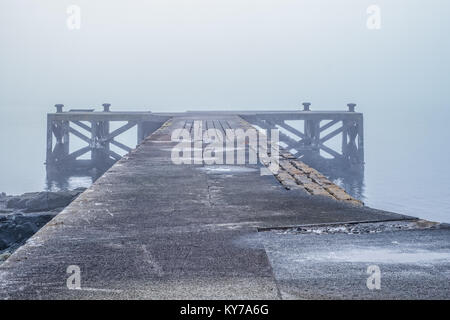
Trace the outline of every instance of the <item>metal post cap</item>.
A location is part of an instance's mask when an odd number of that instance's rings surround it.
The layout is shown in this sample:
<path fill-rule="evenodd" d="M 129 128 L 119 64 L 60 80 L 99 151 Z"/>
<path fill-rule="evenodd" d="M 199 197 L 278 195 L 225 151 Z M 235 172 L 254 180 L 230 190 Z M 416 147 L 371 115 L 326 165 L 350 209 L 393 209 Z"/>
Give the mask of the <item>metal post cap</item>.
<path fill-rule="evenodd" d="M 348 105 L 347 103 L 348 109 L 349 112 L 354 112 L 355 110 L 356 104 L 354 103 L 349 103 Z"/>
<path fill-rule="evenodd" d="M 305 103 L 302 103 L 304 108 L 303 111 L 310 111 L 310 107 L 311 103 L 307 102 L 303 102 Z"/>
<path fill-rule="evenodd" d="M 59 113 L 64 111 L 62 110 L 64 106 L 63 104 L 55 104 L 55 106 L 57 110 L 58 114 Z"/>
<path fill-rule="evenodd" d="M 110 106 L 112 105 L 108 103 L 105 103 L 101 105 L 105 108 L 104 109 L 103 111 L 105 112 L 109 112 L 110 110 Z"/>

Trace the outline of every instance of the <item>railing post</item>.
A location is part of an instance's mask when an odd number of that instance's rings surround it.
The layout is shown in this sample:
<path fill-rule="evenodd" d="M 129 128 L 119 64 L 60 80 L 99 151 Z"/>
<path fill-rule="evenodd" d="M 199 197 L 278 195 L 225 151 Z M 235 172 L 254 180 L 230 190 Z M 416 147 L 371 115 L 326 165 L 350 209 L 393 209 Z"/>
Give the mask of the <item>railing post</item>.
<path fill-rule="evenodd" d="M 91 121 L 91 158 L 94 167 L 98 164 L 99 158 L 98 148 L 97 141 L 97 137 L 98 123 L 95 121 Z"/>
<path fill-rule="evenodd" d="M 320 132 L 319 127 L 320 122 L 316 120 L 310 120 L 312 119 L 306 120 L 305 118 L 304 123 L 304 135 L 305 133 L 304 143 L 305 147 L 308 147 L 312 149 L 312 150 L 319 151 L 318 147 L 319 147 Z M 302 103 L 304 108 L 303 111 L 311 111 L 310 107 L 311 103 L 307 102 L 303 102 L 305 103 Z"/>
<path fill-rule="evenodd" d="M 107 142 L 106 137 L 109 135 L 110 131 L 110 124 L 108 120 L 102 122 L 102 124 L 101 133 L 99 137 L 102 142 L 104 156 L 102 158 L 105 163 L 107 162 L 109 158 L 110 143 L 109 139 Z M 102 104 L 103 108 L 103 112 L 110 112 L 110 108 L 111 104 L 107 103 Z"/>
<path fill-rule="evenodd" d="M 54 120 L 52 116 L 52 120 L 48 123 L 47 134 L 47 152 L 50 153 L 49 162 L 57 163 L 64 159 L 69 153 L 69 135 L 68 122 L 63 120 Z M 56 113 L 63 113 L 64 104 L 55 104 Z M 56 142 L 54 148 L 52 148 L 52 133 L 55 137 Z"/>
<path fill-rule="evenodd" d="M 145 137 L 144 135 L 144 131 L 143 122 L 142 123 L 141 121 L 137 123 L 137 144 L 139 144 L 143 141 Z"/>
<path fill-rule="evenodd" d="M 320 151 L 320 120 L 311 120 L 311 126 L 313 129 L 313 134 L 312 138 L 314 151 L 317 153 L 321 152 Z"/>
<path fill-rule="evenodd" d="M 46 155 L 46 164 L 48 165 L 53 163 L 54 162 L 53 155 L 53 117 L 50 113 L 47 116 L 47 136 Z"/>
<path fill-rule="evenodd" d="M 70 137 L 69 133 L 70 121 L 62 121 L 63 139 L 63 147 L 64 145 L 63 151 L 63 155 L 66 156 L 69 154 L 70 144 Z"/>
<path fill-rule="evenodd" d="M 344 119 L 343 121 L 342 119 L 342 125 L 343 129 L 342 134 L 342 139 L 341 152 L 345 159 L 346 157 L 347 159 L 347 154 L 348 136 L 348 120 Z"/>
<path fill-rule="evenodd" d="M 69 153 L 69 138 L 69 129 L 70 123 L 69 121 L 65 121 L 61 120 L 63 121 L 58 121 L 58 125 L 60 126 L 61 133 L 60 131 L 61 136 L 58 142 L 59 142 L 58 151 L 58 157 L 61 158 L 68 155 Z M 56 113 L 63 113 L 64 104 L 55 104 L 56 109 L 57 109 Z"/>
<path fill-rule="evenodd" d="M 363 120 L 363 116 L 361 115 L 358 120 L 358 150 L 359 164 L 363 165 L 365 160 L 364 157 L 364 135 Z"/>

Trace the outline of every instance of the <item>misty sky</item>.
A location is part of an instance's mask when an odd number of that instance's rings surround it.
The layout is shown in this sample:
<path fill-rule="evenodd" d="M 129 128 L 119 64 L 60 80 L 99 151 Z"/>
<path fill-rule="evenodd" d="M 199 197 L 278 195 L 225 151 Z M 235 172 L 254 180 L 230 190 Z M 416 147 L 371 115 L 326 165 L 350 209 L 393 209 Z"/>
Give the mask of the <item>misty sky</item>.
<path fill-rule="evenodd" d="M 450 178 L 448 142 L 450 135 L 448 131 L 450 68 L 450 2 L 446 0 L 272 0 L 140 0 L 0 0 L 0 145 L 2 156 L 0 162 L 0 191 L 17 191 L 10 185 L 19 179 L 36 190 L 38 184 L 29 177 L 36 166 L 28 165 L 30 154 L 40 167 L 44 161 L 45 131 L 45 113 L 53 110 L 54 103 L 62 103 L 73 108 L 88 108 L 109 101 L 114 109 L 165 111 L 180 111 L 196 109 L 297 109 L 302 101 L 312 101 L 312 110 L 345 109 L 348 102 L 358 103 L 357 110 L 364 113 L 366 124 L 366 181 L 368 195 L 378 204 L 385 196 L 381 190 L 404 188 L 404 200 L 393 199 L 387 209 L 400 207 L 411 197 L 427 196 L 422 205 L 425 210 L 429 204 L 426 200 L 434 195 L 434 202 L 450 198 L 448 182 Z M 368 6 L 374 4 L 381 8 L 381 30 L 369 30 L 366 25 Z M 69 5 L 78 5 L 81 9 L 81 30 L 69 30 L 66 24 L 68 16 L 66 10 Z M 441 210 L 450 208 L 446 201 Z"/>
<path fill-rule="evenodd" d="M 84 107 L 108 101 L 121 107 L 181 110 L 192 108 L 290 108 L 298 106 L 301 100 L 311 100 L 317 108 L 338 108 L 350 101 L 360 104 L 362 109 L 391 107 L 400 108 L 408 111 L 442 105 L 446 100 L 450 67 L 450 49 L 448 33 L 450 29 L 450 3 L 445 0 L 436 1 L 398 0 L 381 1 L 349 0 L 251 0 L 149 0 L 85 0 L 58 1 L 50 0 L 2 0 L 0 7 L 1 44 L 0 63 L 1 108 L 30 106 L 45 111 L 55 103 Z M 367 6 L 377 4 L 381 9 L 381 30 L 370 30 L 366 28 Z M 68 30 L 66 9 L 71 3 L 81 7 L 81 30 Z"/>

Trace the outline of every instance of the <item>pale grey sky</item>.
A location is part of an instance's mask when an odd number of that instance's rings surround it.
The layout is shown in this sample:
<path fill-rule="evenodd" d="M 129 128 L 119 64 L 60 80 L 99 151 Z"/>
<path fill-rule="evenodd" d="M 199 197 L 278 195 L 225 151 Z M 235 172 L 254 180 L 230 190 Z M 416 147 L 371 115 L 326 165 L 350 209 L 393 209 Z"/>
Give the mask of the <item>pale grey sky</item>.
<path fill-rule="evenodd" d="M 108 101 L 122 107 L 180 110 L 211 107 L 226 108 L 283 108 L 296 107 L 300 100 L 310 100 L 319 108 L 337 108 L 352 100 L 368 108 L 379 108 L 391 104 L 407 110 L 419 108 L 418 104 L 442 106 L 450 72 L 450 47 L 447 32 L 450 28 L 450 3 L 445 0 L 339 0 L 153 0 L 149 1 L 125 0 L 2 0 L 0 6 L 0 64 L 1 108 L 30 106 L 44 110 L 55 103 L 83 107 Z M 375 4 L 381 8 L 381 30 L 372 31 L 366 28 L 367 6 Z M 68 30 L 66 9 L 71 3 L 81 7 L 81 30 Z"/>

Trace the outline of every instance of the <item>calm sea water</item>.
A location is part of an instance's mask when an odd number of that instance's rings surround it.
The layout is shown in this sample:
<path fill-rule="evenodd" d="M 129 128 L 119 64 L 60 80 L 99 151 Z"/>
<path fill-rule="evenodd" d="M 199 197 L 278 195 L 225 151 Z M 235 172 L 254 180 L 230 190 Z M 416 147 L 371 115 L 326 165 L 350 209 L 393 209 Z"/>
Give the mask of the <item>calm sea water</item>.
<path fill-rule="evenodd" d="M 362 191 L 362 199 L 369 206 L 441 222 L 450 222 L 450 173 L 448 153 L 441 151 L 450 137 L 445 128 L 446 119 L 439 112 L 416 118 L 409 117 L 408 121 L 403 121 L 404 114 L 392 112 L 380 122 L 379 117 L 372 121 L 370 111 L 365 116 L 365 151 L 366 161 Z M 16 194 L 47 189 L 45 166 L 45 114 L 36 114 L 25 118 L 20 114 L 15 115 L 4 113 L 0 124 L 2 133 L 0 143 L 2 154 L 0 158 L 0 190 L 9 194 Z M 72 177 L 63 188 L 87 187 L 93 182 L 91 177 Z M 131 132 L 123 141 L 133 145 L 135 138 Z M 424 136 L 424 121 L 431 121 L 434 126 L 427 126 L 428 130 Z M 33 114 L 33 108 L 24 108 L 28 112 Z M 52 185 L 53 190 L 62 186 Z"/>

